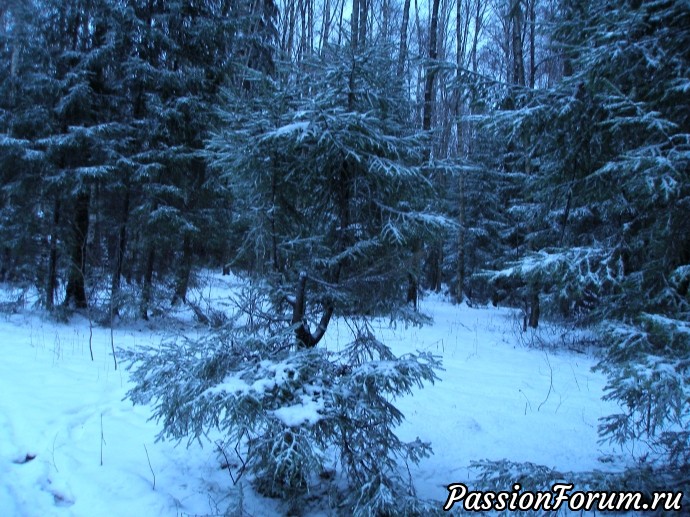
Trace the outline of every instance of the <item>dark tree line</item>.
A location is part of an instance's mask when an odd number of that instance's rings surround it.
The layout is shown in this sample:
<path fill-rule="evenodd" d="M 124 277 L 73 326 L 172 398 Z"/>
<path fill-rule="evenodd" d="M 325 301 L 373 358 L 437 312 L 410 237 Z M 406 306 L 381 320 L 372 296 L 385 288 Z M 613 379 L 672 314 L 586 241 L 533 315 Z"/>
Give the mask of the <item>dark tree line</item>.
<path fill-rule="evenodd" d="M 375 49 L 382 67 L 393 67 L 391 99 L 406 110 L 396 122 L 426 133 L 425 144 L 414 165 L 423 167 L 431 186 L 441 195 L 427 209 L 443 213 L 459 223 L 443 232 L 407 243 L 414 258 L 406 269 L 409 300 L 415 300 L 419 286 L 438 290 L 446 283 L 456 298 L 488 299 L 495 290 L 480 274 L 500 263 L 512 247 L 519 256 L 524 232 L 510 209 L 521 200 L 517 145 L 511 141 L 499 159 L 502 135 L 481 130 L 476 120 L 513 101 L 513 90 L 554 78 L 554 63 L 561 63 L 546 43 L 548 31 L 535 23 L 536 9 L 549 22 L 548 3 L 458 1 L 455 7 L 455 57 L 451 43 L 451 4 L 434 1 L 428 18 L 409 2 L 397 7 L 387 0 L 379 6 L 365 1 L 354 2 L 349 23 L 343 23 L 344 2 L 245 2 L 238 0 L 152 1 L 61 1 L 10 2 L 1 12 L 2 36 L 1 116 L 3 249 L 0 255 L 0 280 L 27 282 L 40 288 L 44 306 L 51 310 L 56 304 L 79 308 L 108 305 L 115 315 L 125 308 L 145 319 L 162 294 L 174 304 L 184 300 L 195 268 L 234 263 L 253 271 L 263 271 L 264 256 L 238 263 L 246 233 L 227 174 L 207 148 L 213 134 L 227 127 L 218 109 L 230 102 L 254 106 L 250 119 L 262 120 L 269 103 L 280 102 L 263 82 L 312 83 L 320 71 L 314 60 L 327 61 L 343 51 L 352 52 L 346 109 L 352 111 L 366 91 L 358 92 L 359 70 Z M 310 97 L 315 88 L 294 91 L 297 97 Z M 536 57 L 552 66 L 537 66 Z M 496 65 L 489 55 L 500 57 Z"/>
<path fill-rule="evenodd" d="M 231 205 L 226 186 L 210 168 L 205 155 L 205 142 L 218 117 L 215 112 L 221 86 L 241 84 L 251 70 L 266 71 L 273 67 L 270 46 L 275 36 L 270 25 L 275 15 L 275 6 L 232 2 L 89 1 L 83 2 L 42 1 L 11 4 L 2 14 L 2 130 L 3 222 L 2 279 L 37 283 L 47 309 L 58 303 L 84 309 L 90 302 L 89 293 L 109 287 L 109 298 L 116 312 L 122 303 L 122 281 L 138 287 L 139 313 L 147 317 L 155 276 L 170 279 L 174 303 L 185 298 L 193 265 L 225 260 Z"/>

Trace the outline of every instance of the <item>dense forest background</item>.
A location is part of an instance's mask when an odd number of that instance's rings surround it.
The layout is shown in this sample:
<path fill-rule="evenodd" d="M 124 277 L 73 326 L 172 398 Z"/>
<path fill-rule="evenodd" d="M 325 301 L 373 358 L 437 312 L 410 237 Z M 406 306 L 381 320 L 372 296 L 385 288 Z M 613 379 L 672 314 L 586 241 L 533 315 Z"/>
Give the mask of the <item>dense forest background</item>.
<path fill-rule="evenodd" d="M 419 290 L 447 290 L 457 302 L 505 304 L 523 308 L 525 330 L 547 317 L 597 329 L 611 397 L 625 410 L 601 423 L 602 437 L 620 442 L 643 440 L 651 449 L 649 462 L 626 474 L 627 484 L 641 489 L 687 487 L 690 476 L 690 217 L 690 4 L 683 0 L 431 0 L 427 2 L 380 0 L 3 0 L 0 15 L 0 281 L 38 288 L 44 308 L 53 313 L 85 308 L 107 317 L 147 318 L 185 300 L 198 270 L 210 267 L 244 272 L 272 284 L 272 302 L 289 312 L 300 343 L 310 349 L 318 343 L 333 315 L 394 313 L 413 320 Z M 314 318 L 320 322 L 313 333 L 305 322 Z M 306 278 L 313 280 L 308 304 Z"/>

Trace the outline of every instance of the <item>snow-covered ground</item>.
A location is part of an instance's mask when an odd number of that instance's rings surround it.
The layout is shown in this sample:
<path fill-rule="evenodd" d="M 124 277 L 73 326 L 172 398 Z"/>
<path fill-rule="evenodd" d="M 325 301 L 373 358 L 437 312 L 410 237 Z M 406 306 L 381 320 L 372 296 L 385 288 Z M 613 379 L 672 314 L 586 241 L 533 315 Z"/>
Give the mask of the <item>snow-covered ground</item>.
<path fill-rule="evenodd" d="M 193 334 L 204 330 L 191 327 L 189 314 L 166 316 L 166 323 L 140 324 L 108 329 L 90 325 L 88 319 L 77 315 L 67 324 L 58 324 L 26 308 L 15 314 L 0 314 L 0 516 L 133 516 L 221 515 L 241 497 L 246 515 L 281 515 L 278 502 L 256 496 L 246 484 L 233 486 L 227 470 L 222 470 L 212 443 L 203 447 L 154 441 L 160 426 L 148 420 L 151 408 L 134 405 L 123 397 L 131 385 L 121 364 L 116 371 L 110 349 L 159 344 L 165 333 L 160 328 L 175 326 Z M 596 360 L 586 354 L 524 347 L 512 310 L 456 306 L 434 295 L 421 301 L 421 309 L 435 319 L 433 325 L 420 328 L 377 324 L 381 339 L 397 354 L 424 349 L 442 356 L 445 370 L 439 373 L 442 380 L 398 402 L 408 420 L 398 430 L 403 438 L 431 441 L 435 454 L 412 470 L 418 495 L 444 503 L 449 483 L 470 481 L 476 474 L 468 468 L 470 461 L 484 459 L 528 461 L 570 471 L 607 468 L 599 459 L 621 452 L 597 443 L 597 419 L 616 410 L 601 401 L 604 376 L 590 371 Z M 221 305 L 232 288 L 227 277 L 208 275 L 211 284 L 196 293 Z M 349 335 L 343 322 L 333 323 L 324 345 L 335 349 Z"/>

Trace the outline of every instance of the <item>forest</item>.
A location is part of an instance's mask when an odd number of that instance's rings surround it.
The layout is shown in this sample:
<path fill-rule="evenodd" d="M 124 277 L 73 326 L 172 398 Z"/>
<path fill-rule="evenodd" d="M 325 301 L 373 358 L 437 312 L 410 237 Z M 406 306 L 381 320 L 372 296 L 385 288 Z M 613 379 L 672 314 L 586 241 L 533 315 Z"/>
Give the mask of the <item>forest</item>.
<path fill-rule="evenodd" d="M 215 427 L 246 450 L 246 470 L 258 492 L 299 507 L 315 475 L 331 475 L 324 451 L 335 451 L 347 488 L 337 506 L 358 515 L 427 515 L 433 508 L 410 490 L 398 460 L 415 463 L 432 453 L 428 442 L 403 442 L 394 432 L 403 415 L 390 400 L 436 380 L 442 361 L 427 351 L 396 357 L 369 324 L 375 317 L 422 327 L 430 321 L 417 302 L 430 293 L 441 293 L 458 305 L 511 307 L 520 315 L 522 333 L 548 322 L 593 333 L 588 343 L 607 382 L 604 398 L 621 408 L 597 424 L 602 441 L 648 447 L 645 458 L 615 473 L 577 472 L 578 487 L 642 491 L 690 490 L 690 2 L 684 0 L 21 0 L 0 1 L 0 283 L 18 291 L 17 305 L 28 291 L 37 293 L 35 309 L 62 323 L 81 313 L 102 327 L 156 319 L 175 307 L 188 306 L 209 334 L 181 345 L 117 353 L 136 385 L 127 395 L 134 403 L 150 404 L 166 438 L 193 442 Z M 208 269 L 246 279 L 233 316 L 197 303 L 188 294 Z M 511 465 L 498 461 L 481 464 L 488 487 L 510 487 L 517 475 L 547 489 L 562 474 L 531 464 Z M 338 318 L 349 321 L 350 343 L 336 355 L 321 345 Z M 284 412 L 308 399 L 319 407 L 316 421 L 296 424 Z M 258 395 L 253 388 L 268 378 L 283 379 Z"/>

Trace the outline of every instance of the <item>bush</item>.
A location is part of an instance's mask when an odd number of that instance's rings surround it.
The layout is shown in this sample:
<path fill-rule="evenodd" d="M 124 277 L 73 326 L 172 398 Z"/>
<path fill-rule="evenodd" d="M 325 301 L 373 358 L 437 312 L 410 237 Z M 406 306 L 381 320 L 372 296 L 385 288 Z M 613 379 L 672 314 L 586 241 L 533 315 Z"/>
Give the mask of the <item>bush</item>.
<path fill-rule="evenodd" d="M 215 429 L 222 435 L 219 447 L 236 451 L 245 471 L 252 477 L 255 488 L 263 495 L 282 498 L 294 507 L 317 482 L 338 467 L 346 482 L 347 494 L 340 494 L 337 502 L 355 515 L 365 515 L 425 513 L 426 504 L 415 497 L 410 481 L 400 472 L 400 462 L 417 462 L 431 453 L 430 445 L 419 440 L 408 443 L 401 441 L 393 431 L 405 417 L 392 403 L 398 396 L 412 393 L 412 389 L 437 380 L 435 372 L 440 366 L 439 358 L 427 353 L 395 357 L 390 350 L 373 336 L 368 326 L 361 327 L 353 341 L 340 352 L 331 352 L 321 348 L 295 348 L 292 327 L 283 332 L 257 331 L 255 322 L 251 331 L 235 322 L 200 339 L 166 342 L 161 347 L 125 352 L 136 385 L 128 394 L 134 403 L 154 403 L 154 417 L 164 423 L 159 438 L 186 439 L 188 447 L 193 441 L 209 440 Z"/>

